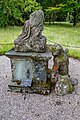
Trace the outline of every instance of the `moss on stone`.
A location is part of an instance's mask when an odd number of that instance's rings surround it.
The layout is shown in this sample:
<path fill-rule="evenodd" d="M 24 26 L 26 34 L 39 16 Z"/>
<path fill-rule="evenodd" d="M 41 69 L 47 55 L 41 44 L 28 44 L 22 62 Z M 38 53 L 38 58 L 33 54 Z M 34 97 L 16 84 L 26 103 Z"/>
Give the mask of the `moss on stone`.
<path fill-rule="evenodd" d="M 38 87 L 50 89 L 50 83 L 40 82 L 33 82 L 33 86 L 36 87 Z"/>
<path fill-rule="evenodd" d="M 73 90 L 74 89 L 71 83 L 66 79 L 62 79 L 61 81 L 60 79 L 60 84 L 63 84 L 68 87 L 66 87 L 66 92 L 69 93 L 71 93 Z"/>
<path fill-rule="evenodd" d="M 55 57 L 55 61 L 59 60 L 60 62 L 61 63 L 66 62 L 66 56 L 65 58 L 64 54 L 60 54 L 59 56 Z"/>

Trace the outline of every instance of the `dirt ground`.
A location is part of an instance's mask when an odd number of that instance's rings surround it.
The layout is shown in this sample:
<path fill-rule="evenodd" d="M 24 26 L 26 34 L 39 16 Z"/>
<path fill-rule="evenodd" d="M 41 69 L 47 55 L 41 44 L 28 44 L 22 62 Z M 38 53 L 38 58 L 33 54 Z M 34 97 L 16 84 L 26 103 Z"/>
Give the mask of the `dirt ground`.
<path fill-rule="evenodd" d="M 71 77 L 78 79 L 78 85 L 76 88 L 76 94 L 74 91 L 73 94 L 69 94 L 64 96 L 56 96 L 53 92 L 49 95 L 46 96 L 37 94 L 25 94 L 8 92 L 8 85 L 11 79 L 12 79 L 11 76 L 10 59 L 5 56 L 0 56 L 0 120 L 80 120 L 80 62 L 77 60 L 70 58 L 69 61 L 70 61 L 69 68 L 69 73 Z"/>

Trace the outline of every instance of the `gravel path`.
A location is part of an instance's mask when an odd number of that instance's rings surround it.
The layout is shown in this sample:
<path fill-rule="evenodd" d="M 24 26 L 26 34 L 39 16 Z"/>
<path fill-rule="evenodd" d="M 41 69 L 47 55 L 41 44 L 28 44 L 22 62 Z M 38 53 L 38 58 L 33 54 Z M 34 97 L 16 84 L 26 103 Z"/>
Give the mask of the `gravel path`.
<path fill-rule="evenodd" d="M 11 75 L 10 62 L 9 58 L 8 58 L 4 56 L 0 56 L 0 120 L 80 120 L 80 80 L 80 62 L 77 60 L 73 60 L 75 59 L 70 58 L 70 67 L 69 65 L 70 71 L 70 76 L 78 79 L 78 86 L 76 91 L 76 95 L 75 93 L 63 96 L 57 96 L 52 93 L 50 95 L 46 96 L 41 95 L 37 94 L 26 94 L 26 97 L 25 94 L 17 93 L 15 93 L 7 92 L 8 89 L 8 85 L 11 79 Z"/>

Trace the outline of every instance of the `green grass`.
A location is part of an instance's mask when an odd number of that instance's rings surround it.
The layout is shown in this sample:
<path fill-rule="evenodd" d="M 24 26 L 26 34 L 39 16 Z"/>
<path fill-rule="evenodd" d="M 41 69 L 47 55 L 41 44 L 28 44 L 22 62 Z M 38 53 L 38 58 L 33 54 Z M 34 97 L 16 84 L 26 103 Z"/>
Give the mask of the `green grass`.
<path fill-rule="evenodd" d="M 80 26 L 78 23 L 77 27 L 73 27 L 72 24 L 68 23 L 56 23 L 58 22 L 54 23 L 54 25 L 49 25 L 47 24 L 45 25 L 43 34 L 47 37 L 47 43 L 52 43 L 53 42 L 61 44 L 64 48 L 65 48 L 65 47 L 69 49 L 69 56 L 79 59 L 80 59 L 80 48 L 74 48 L 76 47 L 80 47 Z M 65 46 L 66 45 L 68 46 Z M 69 47 L 70 46 L 72 47 Z"/>
<path fill-rule="evenodd" d="M 72 24 L 66 23 L 58 23 L 56 22 L 52 25 L 45 24 L 43 34 L 45 35 L 47 39 L 47 43 L 50 43 L 55 42 L 61 44 L 64 48 L 66 44 L 68 46 L 66 46 L 69 50 L 69 55 L 72 57 L 80 59 L 80 48 L 72 48 L 75 46 L 78 47 L 80 47 L 80 28 L 79 24 L 77 27 L 72 27 Z M 20 33 L 21 33 L 22 27 L 13 26 L 15 27 L 8 26 L 10 27 L 4 28 L 0 28 L 0 43 L 3 44 L 14 43 L 14 38 L 15 40 Z M 10 49 L 15 45 L 0 45 L 0 53 L 4 53 L 8 50 Z M 73 46 L 73 47 L 67 47 L 69 46 Z"/>
<path fill-rule="evenodd" d="M 12 43 L 12 45 L 0 45 L 0 54 L 3 54 L 14 46 L 14 41 L 21 32 L 21 29 L 23 28 L 16 26 L 11 26 L 4 28 L 0 28 L 0 44 L 7 44 Z"/>

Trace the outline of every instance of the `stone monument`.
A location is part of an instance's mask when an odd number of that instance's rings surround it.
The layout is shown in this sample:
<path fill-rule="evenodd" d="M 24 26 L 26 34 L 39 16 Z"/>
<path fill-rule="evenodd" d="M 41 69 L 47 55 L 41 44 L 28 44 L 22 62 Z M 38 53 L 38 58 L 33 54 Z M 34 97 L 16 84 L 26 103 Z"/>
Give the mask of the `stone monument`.
<path fill-rule="evenodd" d="M 53 44 L 48 44 L 47 46 L 47 50 L 48 52 L 51 51 L 53 56 L 54 56 L 53 58 L 53 62 L 54 64 L 51 71 L 51 86 L 54 87 L 56 95 L 64 95 L 70 93 L 72 93 L 75 89 L 75 87 L 78 83 L 77 79 L 70 78 L 69 71 L 69 58 L 67 54 L 68 53 L 68 49 L 66 49 L 64 50 L 60 44 L 54 43 L 56 44 L 51 45 Z"/>
<path fill-rule="evenodd" d="M 42 36 L 43 27 L 44 19 L 44 14 L 42 10 L 37 10 L 39 11 L 36 11 L 32 13 L 31 12 L 30 19 L 26 21 L 23 27 L 22 34 L 20 35 L 19 36 L 14 42 L 15 46 L 15 51 L 24 52 L 30 51 L 31 52 L 45 52 L 46 50 L 46 40 L 45 36 Z"/>
<path fill-rule="evenodd" d="M 72 85 L 70 80 L 68 67 L 69 63 L 69 62 L 66 50 L 63 50 L 62 46 L 61 48 L 61 45 L 55 43 L 54 45 L 47 45 L 46 42 L 46 37 L 42 35 L 44 20 L 44 14 L 42 10 L 39 10 L 32 13 L 31 14 L 29 20 L 26 21 L 23 27 L 22 32 L 14 42 L 14 48 L 7 52 L 6 55 L 7 56 L 9 57 L 11 61 L 12 79 L 10 84 L 8 85 L 11 91 L 20 92 L 38 93 L 43 94 L 49 94 L 51 90 L 51 87 L 55 86 L 54 87 L 55 91 L 57 95 L 63 95 L 67 93 L 71 93 L 73 90 L 73 85 Z M 51 71 L 48 67 L 48 62 L 52 57 L 53 55 L 53 62 L 54 64 Z"/>
<path fill-rule="evenodd" d="M 22 32 L 14 42 L 14 48 L 6 53 L 6 55 L 10 58 L 11 62 L 12 76 L 12 80 L 10 85 L 9 86 L 9 87 L 11 91 L 20 92 L 32 92 L 44 94 L 49 94 L 50 92 L 50 80 L 49 78 L 50 76 L 48 72 L 48 60 L 51 59 L 52 55 L 52 53 L 50 52 L 47 53 L 46 50 L 46 40 L 45 36 L 42 35 L 44 19 L 44 14 L 42 10 L 39 10 L 32 13 L 31 14 L 29 20 L 26 21 L 23 27 Z"/>

